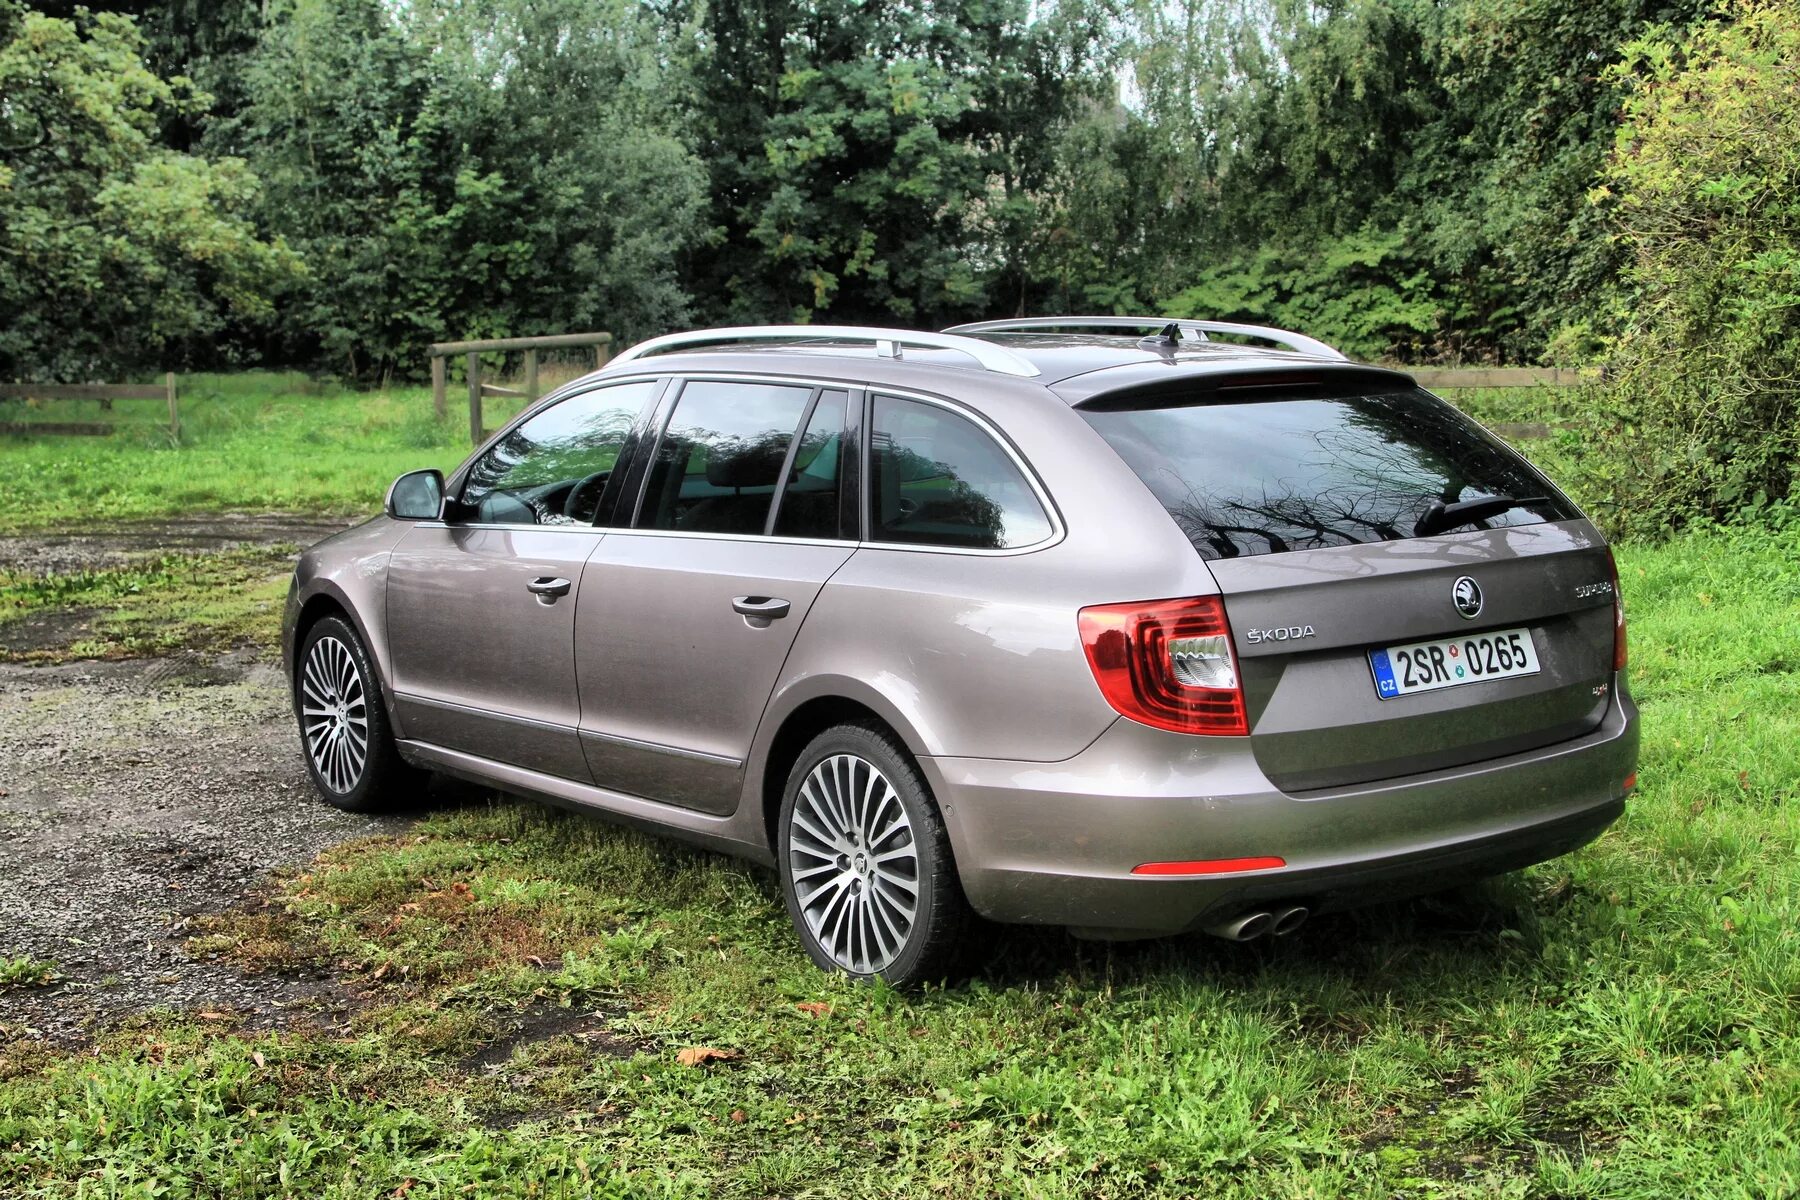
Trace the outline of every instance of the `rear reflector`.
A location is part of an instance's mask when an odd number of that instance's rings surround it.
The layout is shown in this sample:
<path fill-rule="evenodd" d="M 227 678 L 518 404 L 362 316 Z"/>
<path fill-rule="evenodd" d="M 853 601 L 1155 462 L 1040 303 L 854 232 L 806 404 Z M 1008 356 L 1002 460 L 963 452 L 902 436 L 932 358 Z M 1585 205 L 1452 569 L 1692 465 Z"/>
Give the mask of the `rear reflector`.
<path fill-rule="evenodd" d="M 1169 876 L 1178 875 L 1206 875 L 1283 868 L 1286 864 L 1283 858 L 1271 856 L 1211 860 L 1201 860 L 1145 863 L 1133 868 L 1132 874 L 1138 875 Z"/>
<path fill-rule="evenodd" d="M 1622 791 L 1628 793 L 1635 789 L 1637 782 L 1637 775 L 1634 771 L 1623 780 Z"/>
<path fill-rule="evenodd" d="M 1188 734 L 1245 736 L 1248 732 L 1246 713 L 1223 603 L 1217 596 L 1085 607 L 1078 614 L 1080 636 L 1098 685 L 1109 704 L 1120 714 L 1151 727 Z"/>

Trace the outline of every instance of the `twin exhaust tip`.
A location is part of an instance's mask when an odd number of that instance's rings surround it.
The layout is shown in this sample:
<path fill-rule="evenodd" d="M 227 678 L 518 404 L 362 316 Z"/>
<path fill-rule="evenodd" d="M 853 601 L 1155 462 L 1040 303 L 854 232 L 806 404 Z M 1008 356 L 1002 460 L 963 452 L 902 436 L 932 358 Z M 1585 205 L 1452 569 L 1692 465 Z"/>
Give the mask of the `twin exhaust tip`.
<path fill-rule="evenodd" d="M 1253 910 L 1205 927 L 1210 933 L 1228 940 L 1246 942 L 1268 935 L 1279 937 L 1288 935 L 1299 929 L 1309 915 L 1309 909 L 1303 906 L 1286 906 L 1272 910 Z"/>

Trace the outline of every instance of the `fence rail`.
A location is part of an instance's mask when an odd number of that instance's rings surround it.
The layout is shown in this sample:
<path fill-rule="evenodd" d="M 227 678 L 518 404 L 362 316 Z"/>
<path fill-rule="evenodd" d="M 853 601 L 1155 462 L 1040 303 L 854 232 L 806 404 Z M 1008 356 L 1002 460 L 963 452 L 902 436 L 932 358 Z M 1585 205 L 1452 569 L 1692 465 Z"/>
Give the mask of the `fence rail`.
<path fill-rule="evenodd" d="M 529 404 L 539 396 L 538 371 L 540 350 L 593 348 L 596 369 L 605 366 L 614 336 L 606 331 L 514 338 L 487 339 L 432 344 L 427 350 L 431 368 L 434 411 L 439 418 L 447 414 L 447 358 L 459 354 L 465 356 L 465 377 L 468 395 L 471 444 L 479 445 L 485 438 L 482 411 L 483 396 L 524 397 Z M 511 389 L 481 382 L 480 355 L 485 352 L 508 352 L 517 350 L 524 352 L 525 384 L 524 389 Z"/>
<path fill-rule="evenodd" d="M 1515 367 L 1511 368 L 1405 368 L 1423 388 L 1466 389 L 1525 387 L 1569 387 L 1604 382 L 1605 368 L 1559 368 Z"/>
<path fill-rule="evenodd" d="M 180 425 L 176 376 L 169 371 L 161 385 L 113 384 L 96 383 L 64 385 L 36 384 L 0 384 L 0 399 L 53 400 L 99 400 L 102 409 L 110 411 L 115 399 L 164 399 L 167 405 L 167 424 L 171 436 L 179 439 Z M 104 435 L 112 433 L 115 426 L 102 422 L 9 423 L 5 428 L 7 432 Z"/>

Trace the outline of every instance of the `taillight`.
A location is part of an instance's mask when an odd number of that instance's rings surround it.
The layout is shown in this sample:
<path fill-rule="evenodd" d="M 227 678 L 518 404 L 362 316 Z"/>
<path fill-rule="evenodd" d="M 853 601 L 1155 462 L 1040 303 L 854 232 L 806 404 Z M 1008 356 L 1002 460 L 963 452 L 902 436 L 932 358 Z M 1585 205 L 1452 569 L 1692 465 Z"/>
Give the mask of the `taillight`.
<path fill-rule="evenodd" d="M 1099 687 L 1109 704 L 1122 715 L 1152 727 L 1181 733 L 1215 735 L 1247 735 L 1248 729 L 1244 700 L 1223 603 L 1217 596 L 1085 607 L 1077 615 L 1082 641 Z"/>
<path fill-rule="evenodd" d="M 1624 670 L 1627 664 L 1627 636 L 1619 574 L 1612 550 L 1609 546 L 1607 550 L 1613 588 L 1613 603 L 1615 619 L 1615 632 L 1613 662 L 1613 668 L 1616 672 Z"/>

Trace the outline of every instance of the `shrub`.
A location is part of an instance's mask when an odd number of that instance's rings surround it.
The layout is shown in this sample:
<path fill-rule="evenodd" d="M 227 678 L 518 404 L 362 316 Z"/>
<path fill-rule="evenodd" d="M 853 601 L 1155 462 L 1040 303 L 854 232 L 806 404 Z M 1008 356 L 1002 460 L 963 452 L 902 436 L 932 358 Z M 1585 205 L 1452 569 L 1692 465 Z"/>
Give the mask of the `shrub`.
<path fill-rule="evenodd" d="M 1793 494 L 1800 433 L 1800 138 L 1800 8 L 1752 0 L 1682 33 L 1662 26 L 1629 45 L 1616 74 L 1629 85 L 1617 142 L 1593 199 L 1609 207 L 1630 257 L 1619 334 L 1611 350 L 1619 378 L 1591 419 L 1602 444 L 1589 490 L 1614 509 L 1611 523 L 1625 533 L 1659 533 L 1699 520 L 1737 518 L 1779 505 Z"/>

